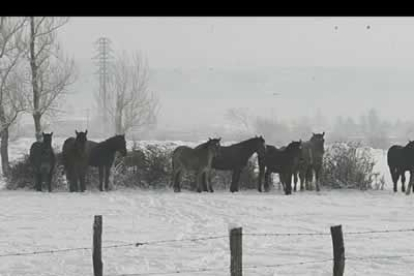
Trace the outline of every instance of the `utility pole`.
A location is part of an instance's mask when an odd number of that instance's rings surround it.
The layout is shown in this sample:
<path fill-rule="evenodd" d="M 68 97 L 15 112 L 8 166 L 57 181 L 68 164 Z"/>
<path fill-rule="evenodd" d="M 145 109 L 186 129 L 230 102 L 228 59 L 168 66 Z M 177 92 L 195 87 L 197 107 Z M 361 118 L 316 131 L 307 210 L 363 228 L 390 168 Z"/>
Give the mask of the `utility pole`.
<path fill-rule="evenodd" d="M 108 127 L 107 123 L 109 122 L 108 113 L 108 98 L 107 83 L 109 79 L 110 70 L 111 66 L 110 66 L 113 59 L 111 44 L 112 43 L 110 39 L 105 37 L 101 37 L 95 41 L 95 47 L 98 53 L 92 58 L 95 62 L 98 67 L 97 73 L 99 81 L 98 104 L 99 109 L 98 111 L 104 127 L 104 131 L 108 131 Z"/>

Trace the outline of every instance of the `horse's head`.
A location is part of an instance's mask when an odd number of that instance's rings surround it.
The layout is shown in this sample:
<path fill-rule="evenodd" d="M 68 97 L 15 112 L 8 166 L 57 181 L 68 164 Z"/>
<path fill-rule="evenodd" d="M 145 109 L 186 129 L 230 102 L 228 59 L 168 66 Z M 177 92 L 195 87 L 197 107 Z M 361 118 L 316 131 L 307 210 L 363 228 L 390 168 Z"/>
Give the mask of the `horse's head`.
<path fill-rule="evenodd" d="M 211 151 L 213 154 L 213 156 L 216 156 L 220 154 L 220 150 L 221 146 L 220 142 L 221 138 L 209 138 L 208 143 L 207 141 L 206 145 L 209 151 Z"/>
<path fill-rule="evenodd" d="M 43 144 L 47 147 L 51 147 L 52 145 L 52 138 L 53 132 L 49 133 L 49 134 L 42 132 L 43 140 Z"/>
<path fill-rule="evenodd" d="M 298 141 L 293 141 L 286 147 L 286 151 L 290 152 L 292 156 L 297 157 L 301 156 L 302 148 L 302 141 L 300 140 Z"/>
<path fill-rule="evenodd" d="M 75 129 L 76 136 L 75 141 L 75 145 L 77 149 L 81 152 L 83 152 L 85 151 L 85 147 L 87 139 L 87 130 L 84 131 L 86 132 L 79 132 L 76 130 Z"/>
<path fill-rule="evenodd" d="M 324 138 L 325 132 L 321 133 L 312 133 L 312 136 L 310 140 L 313 145 L 315 146 L 315 149 L 323 153 L 324 151 L 324 142 L 325 142 Z"/>
<path fill-rule="evenodd" d="M 410 150 L 414 150 L 414 139 L 413 141 L 409 140 L 409 141 L 405 147 L 406 148 Z"/>
<path fill-rule="evenodd" d="M 126 156 L 127 154 L 126 142 L 125 138 L 125 134 L 120 134 L 122 135 L 116 135 L 114 139 L 115 146 L 116 150 L 120 152 L 122 156 Z"/>
<path fill-rule="evenodd" d="M 263 157 L 265 156 L 266 148 L 266 144 L 265 139 L 261 136 L 257 136 L 254 138 L 256 151 L 259 157 Z"/>

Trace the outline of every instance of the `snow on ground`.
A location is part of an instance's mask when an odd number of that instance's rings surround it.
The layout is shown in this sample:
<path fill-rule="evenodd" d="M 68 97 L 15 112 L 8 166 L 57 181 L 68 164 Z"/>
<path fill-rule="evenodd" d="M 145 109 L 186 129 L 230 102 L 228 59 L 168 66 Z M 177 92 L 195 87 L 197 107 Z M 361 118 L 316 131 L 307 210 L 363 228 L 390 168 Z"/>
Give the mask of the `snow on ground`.
<path fill-rule="evenodd" d="M 352 258 L 413 254 L 414 236 L 410 233 L 395 233 L 363 235 L 347 235 L 347 232 L 358 231 L 413 228 L 412 211 L 414 204 L 414 195 L 394 194 L 389 191 L 372 191 L 366 192 L 347 190 L 340 191 L 298 192 L 291 196 L 282 195 L 277 189 L 267 194 L 260 194 L 254 191 L 243 191 L 237 194 L 232 194 L 226 191 L 199 194 L 185 191 L 177 195 L 170 190 L 156 191 L 137 190 L 118 190 L 105 193 L 87 192 L 83 194 L 60 192 L 50 194 L 27 191 L 1 191 L 0 196 L 0 255 L 18 252 L 26 252 L 78 247 L 91 247 L 93 216 L 98 214 L 103 215 L 103 246 L 128 243 L 213 236 L 222 236 L 224 238 L 194 242 L 181 242 L 133 247 L 103 249 L 104 275 L 208 269 L 222 269 L 222 271 L 206 272 L 198 275 L 229 275 L 229 241 L 227 237 L 229 225 L 241 225 L 243 229 L 243 260 L 246 267 L 257 266 L 261 269 L 245 269 L 243 275 L 332 275 L 332 262 L 326 262 L 297 266 L 263 267 L 290 263 L 329 260 L 332 255 L 331 238 L 329 234 L 329 226 L 343 224 L 346 256 L 351 259 L 346 261 L 345 275 L 410 275 L 414 268 L 413 257 L 382 259 L 372 259 L 356 260 Z M 0 257 L 0 275 L 92 275 L 91 250 L 82 250 L 48 254 Z M 249 233 L 316 233 L 325 232 L 327 236 L 248 236 Z"/>
<path fill-rule="evenodd" d="M 279 190 L 261 194 L 255 191 L 242 191 L 234 195 L 226 191 L 218 191 L 213 194 L 205 193 L 200 194 L 185 191 L 177 195 L 170 190 L 151 191 L 136 189 L 122 189 L 104 193 L 88 191 L 82 194 L 65 192 L 39 193 L 32 191 L 0 191 L 0 276 L 14 275 L 58 276 L 92 275 L 92 263 L 91 250 L 70 251 L 57 253 L 16 256 L 1 256 L 7 254 L 78 247 L 92 247 L 92 227 L 94 215 L 103 215 L 103 246 L 140 242 L 220 236 L 222 238 L 192 242 L 178 242 L 103 249 L 104 275 L 114 275 L 140 273 L 152 273 L 191 270 L 214 269 L 219 271 L 199 273 L 181 273 L 176 275 L 229 275 L 229 246 L 228 233 L 229 225 L 239 225 L 243 227 L 243 262 L 245 275 L 332 275 L 332 249 L 329 226 L 343 224 L 346 260 L 345 275 L 382 275 L 393 276 L 410 275 L 414 269 L 414 257 L 365 259 L 361 257 L 413 255 L 414 235 L 410 232 L 361 235 L 346 234 L 355 231 L 371 231 L 413 228 L 412 211 L 414 204 L 414 195 L 408 196 L 400 192 L 395 195 L 391 190 L 384 151 L 373 150 L 377 163 L 375 169 L 384 174 L 387 185 L 385 190 L 360 191 L 354 190 L 324 190 L 319 193 L 313 191 L 295 193 L 291 196 L 286 196 Z M 10 149 L 12 160 L 29 151 L 31 139 L 12 142 Z M 328 233 L 315 236 L 251 236 L 247 234 L 268 233 L 316 233 Z M 330 260 L 326 262 L 301 265 L 289 265 L 289 263 L 320 261 Z M 58 145 L 64 142 L 56 139 Z"/>

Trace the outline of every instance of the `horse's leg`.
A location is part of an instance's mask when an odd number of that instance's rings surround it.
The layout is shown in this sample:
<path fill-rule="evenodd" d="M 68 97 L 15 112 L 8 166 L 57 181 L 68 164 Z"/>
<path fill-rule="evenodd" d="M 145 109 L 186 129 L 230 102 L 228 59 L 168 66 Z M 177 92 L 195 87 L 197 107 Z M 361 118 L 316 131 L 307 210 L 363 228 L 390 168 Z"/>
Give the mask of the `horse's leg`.
<path fill-rule="evenodd" d="M 109 166 L 105 166 L 105 190 L 108 191 L 109 189 L 109 183 L 110 171 L 111 167 Z"/>
<path fill-rule="evenodd" d="M 233 171 L 232 178 L 232 182 L 230 187 L 230 191 L 233 192 L 239 191 L 238 190 L 238 182 L 240 175 L 241 171 L 240 169 L 236 169 Z"/>
<path fill-rule="evenodd" d="M 209 192 L 213 193 L 214 192 L 212 184 L 212 174 L 211 170 L 207 172 L 206 175 L 206 176 L 208 183 Z"/>
<path fill-rule="evenodd" d="M 305 184 L 306 190 L 312 190 L 313 188 L 312 182 L 313 178 L 313 168 L 312 166 L 308 166 L 305 173 Z"/>
<path fill-rule="evenodd" d="M 104 170 L 102 166 L 99 166 L 99 187 L 100 191 L 103 191 L 103 174 Z"/>
<path fill-rule="evenodd" d="M 285 193 L 286 195 L 290 195 L 292 192 L 292 185 L 291 187 L 292 181 L 292 172 L 290 171 L 288 171 L 282 174 L 284 175 L 283 179 L 284 177 L 285 187 Z"/>
<path fill-rule="evenodd" d="M 36 191 L 42 191 L 42 176 L 41 172 L 36 172 L 35 181 L 35 185 Z"/>
<path fill-rule="evenodd" d="M 207 193 L 208 189 L 208 179 L 207 179 L 208 177 L 207 172 L 204 172 L 202 175 L 202 179 L 203 191 L 206 191 Z"/>
<path fill-rule="evenodd" d="M 52 192 L 52 185 L 53 171 L 54 173 L 53 169 L 49 171 L 47 182 L 48 182 L 48 191 L 51 192 Z"/>
<path fill-rule="evenodd" d="M 76 175 L 74 171 L 72 170 L 71 170 L 69 182 L 70 186 L 70 191 L 73 192 L 77 192 L 77 188 Z"/>
<path fill-rule="evenodd" d="M 306 169 L 305 168 L 301 168 L 299 171 L 300 188 L 300 191 L 304 191 L 306 187 L 305 172 Z"/>
<path fill-rule="evenodd" d="M 402 192 L 405 192 L 405 183 L 406 179 L 405 175 L 405 171 L 403 171 L 399 174 L 401 174 L 401 180 L 402 184 L 401 189 Z"/>
<path fill-rule="evenodd" d="M 297 187 L 298 177 L 296 169 L 293 173 L 294 181 L 294 190 L 295 192 L 297 191 Z"/>
<path fill-rule="evenodd" d="M 279 179 L 281 184 L 282 184 L 283 191 L 286 195 L 287 193 L 287 191 L 285 178 L 286 178 L 283 172 L 279 172 Z"/>
<path fill-rule="evenodd" d="M 396 192 L 397 192 L 397 184 L 399 177 L 400 174 L 397 168 L 393 167 L 391 167 L 389 168 L 393 183 L 393 191 Z"/>
<path fill-rule="evenodd" d="M 269 189 L 270 183 L 270 179 L 271 171 L 267 168 L 266 168 L 264 176 L 264 187 L 265 191 L 268 191 Z M 257 191 L 262 192 L 262 189 L 260 184 Z"/>
<path fill-rule="evenodd" d="M 265 169 L 265 165 L 261 165 L 261 167 L 259 162 L 259 168 L 258 185 L 259 188 L 258 189 L 260 192 L 262 185 L 262 181 L 264 177 Z M 266 185 L 264 182 L 263 185 L 265 192 L 269 192 L 269 185 L 266 186 Z"/>
<path fill-rule="evenodd" d="M 197 192 L 200 193 L 201 193 L 203 189 L 202 185 L 203 186 L 202 180 L 204 172 L 201 170 L 200 170 L 196 172 L 196 180 L 197 188 Z"/>
<path fill-rule="evenodd" d="M 316 166 L 315 169 L 315 181 L 316 191 L 319 192 L 320 190 L 320 185 L 319 180 L 320 178 L 321 166 Z"/>
<path fill-rule="evenodd" d="M 413 184 L 414 169 L 411 168 L 410 171 L 410 177 L 408 187 L 406 191 L 406 195 L 409 195 L 411 191 Z"/>
<path fill-rule="evenodd" d="M 266 189 L 267 183 L 266 172 L 268 171 L 265 171 L 264 177 L 264 181 L 263 185 L 264 189 Z M 257 185 L 257 190 L 260 192 L 262 192 L 262 183 L 259 181 Z"/>
<path fill-rule="evenodd" d="M 82 171 L 80 173 L 79 177 L 80 187 L 80 191 L 83 192 L 86 190 L 86 183 L 85 185 L 86 177 L 86 170 L 82 169 Z"/>
<path fill-rule="evenodd" d="M 180 188 L 181 171 L 182 170 L 177 170 L 176 173 L 175 171 L 173 177 L 174 181 L 173 185 L 174 187 L 174 192 L 180 192 L 181 189 Z"/>

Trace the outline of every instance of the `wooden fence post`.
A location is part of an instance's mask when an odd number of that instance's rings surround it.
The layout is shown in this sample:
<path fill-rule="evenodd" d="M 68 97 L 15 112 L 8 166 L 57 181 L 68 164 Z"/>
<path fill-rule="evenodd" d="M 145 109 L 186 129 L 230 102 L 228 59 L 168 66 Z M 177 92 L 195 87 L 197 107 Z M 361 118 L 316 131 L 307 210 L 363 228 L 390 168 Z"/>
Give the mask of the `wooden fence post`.
<path fill-rule="evenodd" d="M 330 228 L 332 240 L 333 248 L 334 261 L 333 262 L 333 276 L 343 276 L 344 272 L 345 264 L 345 250 L 343 238 L 342 227 L 341 225 L 336 225 L 338 226 L 333 226 Z"/>
<path fill-rule="evenodd" d="M 242 229 L 241 227 L 239 228 L 232 228 L 230 231 L 230 252 L 231 256 L 230 269 L 231 276 L 242 276 Z"/>
<path fill-rule="evenodd" d="M 93 264 L 94 276 L 103 276 L 103 266 L 101 250 L 102 248 L 102 216 L 100 215 L 95 215 L 94 219 L 93 230 L 93 254 L 92 252 Z"/>

